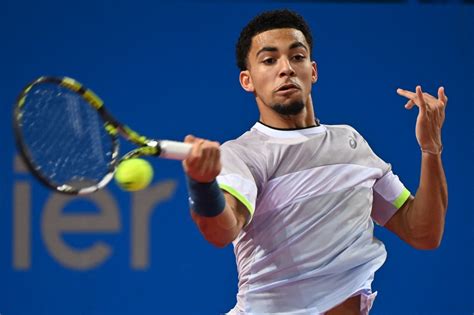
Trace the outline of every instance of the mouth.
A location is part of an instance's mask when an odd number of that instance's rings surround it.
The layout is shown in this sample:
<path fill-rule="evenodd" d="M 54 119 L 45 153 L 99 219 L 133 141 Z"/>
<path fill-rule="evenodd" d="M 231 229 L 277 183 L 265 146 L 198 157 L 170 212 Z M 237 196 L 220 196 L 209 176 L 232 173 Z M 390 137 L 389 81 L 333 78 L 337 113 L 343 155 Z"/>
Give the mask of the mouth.
<path fill-rule="evenodd" d="M 300 89 L 299 86 L 293 83 L 286 83 L 278 87 L 275 91 L 276 92 L 283 92 L 281 93 L 288 92 L 298 90 Z"/>

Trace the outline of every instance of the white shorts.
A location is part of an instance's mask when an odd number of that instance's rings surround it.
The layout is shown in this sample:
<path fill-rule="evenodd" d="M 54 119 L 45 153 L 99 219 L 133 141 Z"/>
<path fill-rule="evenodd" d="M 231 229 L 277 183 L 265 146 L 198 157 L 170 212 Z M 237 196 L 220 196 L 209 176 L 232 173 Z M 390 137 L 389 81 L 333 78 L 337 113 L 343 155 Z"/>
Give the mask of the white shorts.
<path fill-rule="evenodd" d="M 360 295 L 361 299 L 360 304 L 360 315 L 368 315 L 370 310 L 377 295 L 377 292 L 373 292 L 368 289 L 364 289 L 359 291 L 352 295 L 353 296 Z M 225 315 L 250 315 L 244 312 L 239 312 L 236 307 L 229 312 Z M 310 311 L 306 311 L 302 310 L 297 312 L 297 314 L 312 315 L 323 315 L 326 313 L 314 313 Z M 288 314 L 296 314 L 293 312 L 291 313 L 274 313 L 279 315 Z"/>
<path fill-rule="evenodd" d="M 360 295 L 361 300 L 360 301 L 360 315 L 368 315 L 371 308 L 377 295 L 377 292 L 372 292 L 372 291 L 368 289 L 364 289 L 357 292 L 350 297 L 352 297 L 358 295 Z M 324 313 L 320 314 L 318 315 L 324 315 Z"/>
<path fill-rule="evenodd" d="M 377 292 L 365 291 L 366 292 L 361 292 L 360 311 L 361 311 L 360 314 L 363 315 L 368 315 L 370 310 L 377 295 Z"/>

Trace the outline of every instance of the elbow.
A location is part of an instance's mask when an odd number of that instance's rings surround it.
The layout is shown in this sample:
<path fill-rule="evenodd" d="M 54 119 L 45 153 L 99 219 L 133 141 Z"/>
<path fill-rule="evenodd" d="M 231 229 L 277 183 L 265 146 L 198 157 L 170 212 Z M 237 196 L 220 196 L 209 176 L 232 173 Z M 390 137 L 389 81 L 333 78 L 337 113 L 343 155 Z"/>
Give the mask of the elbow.
<path fill-rule="evenodd" d="M 214 246 L 219 248 L 223 248 L 227 246 L 234 241 L 234 239 L 239 235 L 240 229 L 238 225 L 234 224 L 235 220 L 229 219 L 229 215 L 225 216 L 225 212 L 219 216 L 207 218 L 208 217 L 202 217 L 198 215 L 193 212 L 191 212 L 193 220 L 194 220 L 198 227 L 198 228 L 205 240 Z"/>
<path fill-rule="evenodd" d="M 442 218 L 441 216 L 436 220 L 430 222 L 413 226 L 409 229 L 410 233 L 409 232 L 408 243 L 416 249 L 425 250 L 434 250 L 440 247 L 442 240 L 444 232 L 444 215 Z"/>
<path fill-rule="evenodd" d="M 209 243 L 218 248 L 224 248 L 228 246 L 233 240 L 233 238 L 228 237 L 224 237 L 221 235 L 208 235 L 204 234 L 204 237 Z"/>
<path fill-rule="evenodd" d="M 208 240 L 208 242 L 212 244 L 214 246 L 218 248 L 224 248 L 228 246 L 231 242 L 228 242 L 220 240 L 212 240 L 214 241 Z"/>
<path fill-rule="evenodd" d="M 209 226 L 206 227 L 208 228 L 200 228 L 201 233 L 207 242 L 208 242 L 214 246 L 219 248 L 223 248 L 227 246 L 231 243 L 233 242 L 237 235 L 236 234 L 233 230 L 225 230 L 213 228 L 209 228 Z"/>
<path fill-rule="evenodd" d="M 199 229 L 202 235 L 206 241 L 218 248 L 223 248 L 229 245 L 236 238 L 237 234 L 232 230 L 223 230 L 210 225 L 204 224 L 200 224 Z"/>
<path fill-rule="evenodd" d="M 442 236 L 433 236 L 429 237 L 426 237 L 421 239 L 411 240 L 410 245 L 416 249 L 421 250 L 434 250 L 440 247 L 442 239 Z"/>

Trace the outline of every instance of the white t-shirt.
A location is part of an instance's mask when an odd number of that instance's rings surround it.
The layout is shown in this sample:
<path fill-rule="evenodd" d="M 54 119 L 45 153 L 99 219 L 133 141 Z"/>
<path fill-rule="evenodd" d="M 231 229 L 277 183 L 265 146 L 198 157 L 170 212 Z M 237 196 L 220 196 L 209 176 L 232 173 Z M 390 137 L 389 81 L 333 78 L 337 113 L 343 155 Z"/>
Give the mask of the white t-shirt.
<path fill-rule="evenodd" d="M 239 288 L 233 314 L 320 314 L 339 304 L 356 292 L 370 288 L 374 273 L 385 262 L 386 254 L 384 245 L 373 236 L 373 220 L 383 226 L 411 195 L 393 172 L 390 166 L 373 153 L 366 141 L 351 127 L 344 125 L 332 126 L 326 125 L 294 130 L 280 130 L 256 123 L 251 130 L 236 139 L 222 145 L 222 156 L 223 170 L 217 179 L 220 187 L 234 196 L 243 203 L 251 214 L 251 218 L 233 243 L 239 277 Z"/>

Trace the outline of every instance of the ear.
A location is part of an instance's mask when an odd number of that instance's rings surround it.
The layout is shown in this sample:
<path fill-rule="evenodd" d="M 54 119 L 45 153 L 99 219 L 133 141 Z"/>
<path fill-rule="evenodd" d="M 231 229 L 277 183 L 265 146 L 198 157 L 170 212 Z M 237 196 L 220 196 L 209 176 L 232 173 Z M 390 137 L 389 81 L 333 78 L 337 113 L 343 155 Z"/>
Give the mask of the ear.
<path fill-rule="evenodd" d="M 253 93 L 255 90 L 253 84 L 252 79 L 248 70 L 243 70 L 245 71 L 241 71 L 239 76 L 239 80 L 242 87 L 245 91 Z"/>
<path fill-rule="evenodd" d="M 317 63 L 314 61 L 312 61 L 312 82 L 313 84 L 317 82 L 318 78 Z"/>

